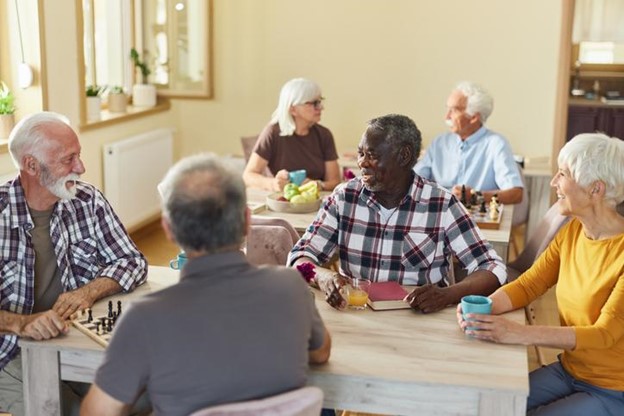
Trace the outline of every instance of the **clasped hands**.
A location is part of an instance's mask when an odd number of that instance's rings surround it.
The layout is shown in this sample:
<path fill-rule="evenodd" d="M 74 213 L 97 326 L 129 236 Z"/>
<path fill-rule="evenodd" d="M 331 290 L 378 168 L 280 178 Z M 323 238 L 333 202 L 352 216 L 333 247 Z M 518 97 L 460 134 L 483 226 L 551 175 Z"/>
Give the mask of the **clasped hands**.
<path fill-rule="evenodd" d="M 88 287 L 84 286 L 81 288 L 61 294 L 51 309 L 46 311 L 29 315 L 21 315 L 17 335 L 24 337 L 28 337 L 37 340 L 41 340 L 53 338 L 63 333 L 67 333 L 69 328 L 67 321 L 74 313 L 91 307 L 95 301 L 90 294 Z"/>
<path fill-rule="evenodd" d="M 419 310 L 424 313 L 429 313 L 438 311 L 446 307 L 453 302 L 449 302 L 448 296 L 444 288 L 430 284 L 417 287 L 404 298 L 409 304 L 412 309 Z M 342 310 L 347 306 L 347 302 L 341 292 L 341 287 L 348 283 L 348 278 L 341 276 L 337 273 L 317 273 L 316 280 L 319 287 L 325 294 L 325 298 L 329 305 L 336 309 Z"/>

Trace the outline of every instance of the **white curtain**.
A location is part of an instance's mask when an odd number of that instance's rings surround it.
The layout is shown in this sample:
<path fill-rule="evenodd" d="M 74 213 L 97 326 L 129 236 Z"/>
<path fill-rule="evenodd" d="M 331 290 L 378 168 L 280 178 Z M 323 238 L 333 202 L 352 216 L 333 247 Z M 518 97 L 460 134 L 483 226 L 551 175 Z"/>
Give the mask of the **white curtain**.
<path fill-rule="evenodd" d="M 582 41 L 607 42 L 624 43 L 624 0 L 576 0 L 575 5 L 573 35 L 573 43 L 578 43 Z"/>

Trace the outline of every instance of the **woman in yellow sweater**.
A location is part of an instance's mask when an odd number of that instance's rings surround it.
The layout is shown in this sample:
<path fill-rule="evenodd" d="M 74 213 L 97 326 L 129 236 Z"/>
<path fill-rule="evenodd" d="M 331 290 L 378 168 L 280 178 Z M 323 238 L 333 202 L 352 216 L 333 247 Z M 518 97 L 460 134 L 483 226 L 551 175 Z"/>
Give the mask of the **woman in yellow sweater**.
<path fill-rule="evenodd" d="M 481 322 L 469 324 L 480 328 L 470 332 L 461 316 L 461 309 L 458 305 L 458 319 L 461 329 L 473 337 L 500 343 L 544 346 L 564 349 L 559 361 L 530 373 L 530 390 L 527 406 L 528 414 L 543 415 L 624 415 L 624 219 L 616 210 L 616 205 L 624 200 L 624 141 L 599 134 L 583 134 L 575 137 L 561 149 L 558 159 L 559 170 L 551 182 L 557 193 L 559 211 L 564 215 L 572 217 L 530 269 L 513 282 L 500 288 L 492 296 L 492 315 L 469 315 Z M 561 326 L 523 326 L 496 315 L 523 307 L 555 285 Z"/>

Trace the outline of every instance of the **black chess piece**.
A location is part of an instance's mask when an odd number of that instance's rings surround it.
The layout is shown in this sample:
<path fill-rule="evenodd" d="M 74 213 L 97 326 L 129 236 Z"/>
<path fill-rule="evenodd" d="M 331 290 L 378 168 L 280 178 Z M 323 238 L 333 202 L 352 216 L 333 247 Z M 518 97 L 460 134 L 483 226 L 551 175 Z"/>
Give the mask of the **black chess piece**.
<path fill-rule="evenodd" d="M 87 322 L 90 323 L 94 320 L 93 319 L 92 311 L 89 307 L 88 311 L 88 315 Z"/>
<path fill-rule="evenodd" d="M 482 200 L 481 203 L 479 212 L 481 213 L 485 213 L 487 212 L 486 207 L 485 200 Z"/>
<path fill-rule="evenodd" d="M 462 185 L 461 192 L 461 196 L 460 201 L 465 207 L 467 203 L 466 193 L 466 190 L 465 185 Z"/>
<path fill-rule="evenodd" d="M 112 318 L 113 314 L 113 303 L 114 302 L 110 301 L 108 303 L 108 318 Z"/>
<path fill-rule="evenodd" d="M 122 310 L 122 303 L 121 301 L 117 301 L 117 316 L 118 318 L 121 314 Z"/>
<path fill-rule="evenodd" d="M 110 317 L 107 321 L 107 329 L 106 327 L 107 332 L 111 332 L 112 330 L 112 325 L 113 321 Z"/>
<path fill-rule="evenodd" d="M 96 328 L 96 334 L 99 334 L 100 332 L 100 325 L 101 325 L 99 321 L 97 321 L 95 322 Z"/>
<path fill-rule="evenodd" d="M 473 190 L 471 190 L 470 205 L 473 206 L 478 206 L 478 199 L 477 192 L 476 192 Z"/>

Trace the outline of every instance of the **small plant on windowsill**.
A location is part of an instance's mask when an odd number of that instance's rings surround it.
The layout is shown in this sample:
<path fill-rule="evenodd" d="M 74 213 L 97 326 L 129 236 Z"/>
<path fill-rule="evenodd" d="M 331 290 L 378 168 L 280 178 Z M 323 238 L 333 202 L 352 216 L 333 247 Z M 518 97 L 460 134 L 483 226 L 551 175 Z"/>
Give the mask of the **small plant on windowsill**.
<path fill-rule="evenodd" d="M 110 112 L 121 113 L 125 113 L 127 110 L 127 96 L 121 86 L 114 86 L 109 89 L 107 98 L 108 102 L 108 109 Z"/>
<path fill-rule="evenodd" d="M 101 94 L 105 91 L 106 87 L 95 85 L 90 85 L 86 87 L 85 91 L 87 99 L 86 101 L 87 113 L 87 121 L 98 121 L 101 117 Z"/>
<path fill-rule="evenodd" d="M 8 87 L 4 82 L 0 82 L 0 115 L 13 115 L 16 109 L 14 103 L 14 97 L 11 91 Z"/>
<path fill-rule="evenodd" d="M 16 108 L 14 102 L 15 102 L 14 97 L 11 91 L 5 83 L 0 81 L 0 140 L 8 139 L 8 137 L 15 124 L 15 115 L 14 115 Z"/>
<path fill-rule="evenodd" d="M 86 87 L 86 96 L 89 97 L 98 97 L 102 95 L 106 89 L 106 87 L 104 86 L 90 85 Z"/>
<path fill-rule="evenodd" d="M 132 96 L 133 96 L 133 105 L 137 107 L 154 107 L 156 104 L 156 88 L 154 85 L 148 84 L 148 77 L 151 72 L 144 57 L 142 60 L 136 49 L 132 48 L 130 53 L 130 57 L 136 69 L 140 71 L 142 82 L 141 84 L 134 84 Z"/>

